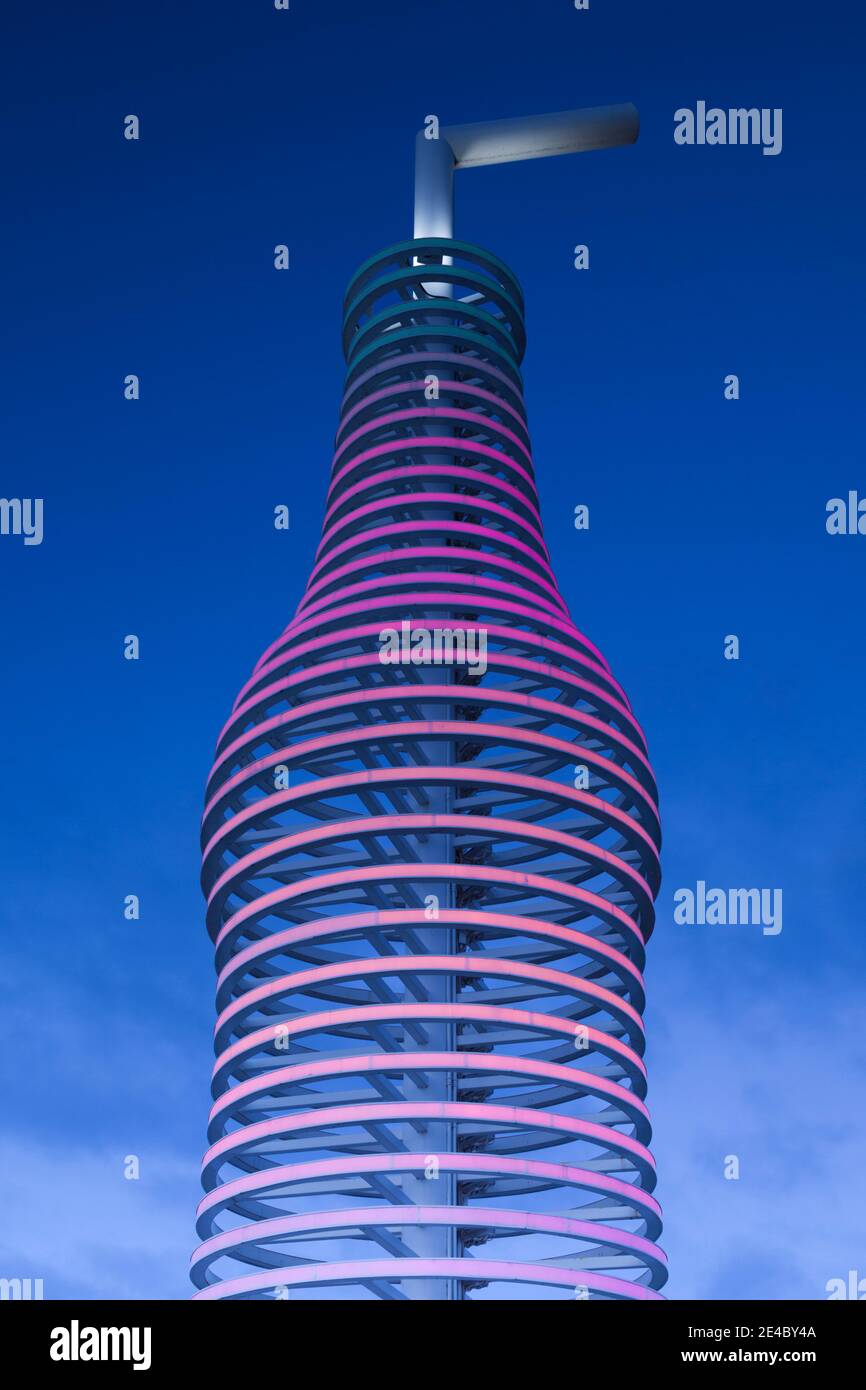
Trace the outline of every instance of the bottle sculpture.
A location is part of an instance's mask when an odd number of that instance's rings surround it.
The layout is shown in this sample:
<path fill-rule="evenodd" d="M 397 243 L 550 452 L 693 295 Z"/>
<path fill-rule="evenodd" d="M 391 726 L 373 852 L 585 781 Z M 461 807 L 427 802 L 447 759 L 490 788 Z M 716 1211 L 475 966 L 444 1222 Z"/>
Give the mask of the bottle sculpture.
<path fill-rule="evenodd" d="M 616 107 L 424 132 L 418 137 L 415 237 L 366 260 L 348 286 L 343 321 L 346 380 L 322 535 L 304 597 L 284 633 L 267 649 L 239 695 L 218 743 L 203 815 L 203 881 L 218 978 L 213 1098 L 192 1275 L 199 1299 L 657 1299 L 666 1277 L 645 1093 L 642 968 L 659 884 L 660 819 L 645 737 L 603 655 L 575 626 L 552 571 L 541 522 L 519 369 L 525 346 L 523 298 L 517 279 L 492 253 L 454 239 L 451 206 L 454 169 L 631 142 L 638 134 L 635 108 Z"/>

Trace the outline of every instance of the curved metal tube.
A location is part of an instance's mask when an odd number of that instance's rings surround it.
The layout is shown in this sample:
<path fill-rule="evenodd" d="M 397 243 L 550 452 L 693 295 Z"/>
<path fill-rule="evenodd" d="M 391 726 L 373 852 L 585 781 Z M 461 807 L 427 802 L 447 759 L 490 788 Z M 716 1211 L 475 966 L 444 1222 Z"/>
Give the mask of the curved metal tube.
<path fill-rule="evenodd" d="M 426 131 L 419 132 L 416 141 L 414 234 L 416 238 L 453 236 L 453 176 L 455 170 L 493 164 L 608 148 L 636 142 L 639 132 L 639 116 L 634 104 L 622 104 L 447 127 L 438 131 L 438 138 L 428 138 Z"/>

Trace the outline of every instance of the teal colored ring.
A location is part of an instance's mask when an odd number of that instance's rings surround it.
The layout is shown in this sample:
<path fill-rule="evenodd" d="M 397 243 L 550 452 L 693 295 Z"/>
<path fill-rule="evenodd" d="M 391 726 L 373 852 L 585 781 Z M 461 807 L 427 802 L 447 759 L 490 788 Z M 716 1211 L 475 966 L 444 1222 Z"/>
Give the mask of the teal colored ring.
<path fill-rule="evenodd" d="M 348 284 L 344 304 L 348 301 L 360 284 L 380 267 L 408 255 L 421 255 L 426 251 L 450 254 L 486 268 L 493 268 L 520 306 L 523 313 L 524 298 L 521 285 L 508 266 L 492 253 L 476 245 L 447 238 L 435 238 L 431 237 L 398 243 L 371 257 L 357 270 Z"/>
<path fill-rule="evenodd" d="M 466 272 L 454 267 L 435 266 L 435 282 L 465 285 L 481 293 L 503 312 L 502 322 L 509 325 L 521 358 L 525 352 L 526 340 L 522 312 L 520 306 L 507 291 L 485 275 L 473 272 Z M 397 271 L 369 283 L 345 309 L 343 320 L 343 349 L 346 355 L 353 336 L 359 330 L 362 316 L 382 293 L 406 284 L 422 284 L 431 279 L 431 270 L 424 266 L 415 266 Z M 447 310 L 450 305 L 460 305 L 466 311 L 479 308 L 460 300 L 447 300 L 443 297 L 441 307 L 438 300 L 428 306 L 431 311 Z M 406 301 L 416 306 L 419 301 Z"/>
<path fill-rule="evenodd" d="M 518 364 L 511 354 L 492 346 L 490 340 L 470 331 L 456 328 L 444 328 L 440 331 L 426 325 L 398 331 L 385 337 L 380 337 L 349 359 L 346 381 L 348 385 L 353 375 L 376 352 L 382 352 L 397 345 L 420 339 L 426 342 L 441 336 L 451 347 L 462 343 L 485 350 L 493 357 L 495 364 L 510 370 L 522 390 L 522 379 Z"/>
<path fill-rule="evenodd" d="M 449 299 L 443 299 L 441 308 L 437 305 L 435 313 L 445 319 L 468 319 L 479 333 L 488 333 L 494 343 L 518 362 L 523 358 L 519 343 L 515 341 L 510 331 L 499 319 L 474 305 L 468 305 Z M 407 303 L 405 315 L 388 306 L 364 323 L 345 344 L 344 349 L 347 361 L 353 360 L 355 353 L 365 345 L 370 338 L 383 339 L 393 337 L 393 331 L 387 331 L 387 325 L 413 314 L 412 305 Z M 423 325 L 435 337 L 452 330 L 447 322 L 443 324 Z"/>

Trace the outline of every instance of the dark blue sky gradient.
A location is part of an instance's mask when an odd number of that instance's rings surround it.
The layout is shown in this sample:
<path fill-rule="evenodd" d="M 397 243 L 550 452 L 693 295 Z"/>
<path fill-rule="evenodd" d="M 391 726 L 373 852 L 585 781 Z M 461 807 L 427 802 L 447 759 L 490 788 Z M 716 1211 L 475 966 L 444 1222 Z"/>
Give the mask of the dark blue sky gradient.
<path fill-rule="evenodd" d="M 354 268 L 375 250 L 410 235 L 413 134 L 430 111 L 449 123 L 633 99 L 642 113 L 641 141 L 634 148 L 458 175 L 457 233 L 494 250 L 516 271 L 527 296 L 526 390 L 546 532 L 557 576 L 579 626 L 604 650 L 647 732 L 662 795 L 666 871 L 648 972 L 650 1097 L 674 1297 L 823 1298 L 826 1280 L 866 1269 L 863 1157 L 864 589 L 866 537 L 828 537 L 825 502 L 866 484 L 862 447 L 862 15 L 843 4 L 598 0 L 583 14 L 567 0 L 532 3 L 293 0 L 288 15 L 264 1 L 37 5 L 11 15 L 3 94 L 5 147 L 3 495 L 45 498 L 45 543 L 2 537 L 4 851 L 0 1180 L 9 1219 L 0 1241 L 0 1275 L 45 1277 L 47 1295 L 184 1297 L 207 1103 L 214 981 L 196 874 L 202 790 L 217 732 L 253 662 L 294 613 L 318 538 L 342 381 L 341 294 Z M 783 108 L 783 153 L 674 145 L 673 112 L 696 103 Z M 673 891 L 701 880 L 724 887 L 782 887 L 784 931 L 673 925 Z M 122 660 L 124 634 L 141 636 L 141 661 Z M 123 921 L 125 894 L 141 895 L 141 922 Z M 575 242 L 590 245 L 590 272 L 571 268 Z M 741 661 L 722 660 L 725 634 L 741 636 Z M 590 532 L 572 529 L 575 503 L 591 506 Z M 122 379 L 140 374 L 141 401 L 123 401 Z M 292 270 L 273 270 L 273 246 L 290 245 Z M 122 139 L 125 114 L 141 116 L 140 142 Z M 140 1155 L 141 1181 L 122 1179 L 124 1155 Z M 275 504 L 290 505 L 291 531 L 272 529 Z M 740 374 L 741 400 L 722 399 L 726 373 Z M 740 1157 L 740 1181 L 721 1176 L 729 1154 Z"/>

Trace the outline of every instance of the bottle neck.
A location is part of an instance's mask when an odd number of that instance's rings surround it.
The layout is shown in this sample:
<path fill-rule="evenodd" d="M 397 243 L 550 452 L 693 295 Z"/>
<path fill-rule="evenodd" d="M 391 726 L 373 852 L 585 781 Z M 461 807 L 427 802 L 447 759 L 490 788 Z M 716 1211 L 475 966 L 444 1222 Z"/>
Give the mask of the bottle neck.
<path fill-rule="evenodd" d="M 458 242 L 434 239 L 408 242 L 378 254 L 359 269 L 346 293 L 343 329 L 347 374 L 323 530 L 309 589 L 299 613 L 321 612 L 374 591 L 405 587 L 408 572 L 416 585 L 435 592 L 457 569 L 481 590 L 496 588 L 501 597 L 512 591 L 544 615 L 564 614 L 542 532 L 520 370 L 525 344 L 522 291 L 508 269 L 490 253 Z"/>

